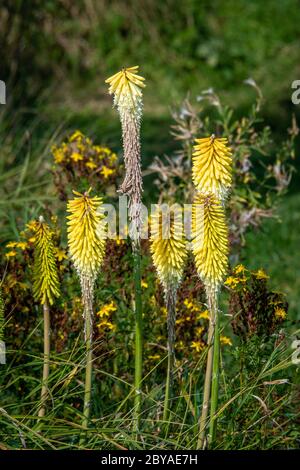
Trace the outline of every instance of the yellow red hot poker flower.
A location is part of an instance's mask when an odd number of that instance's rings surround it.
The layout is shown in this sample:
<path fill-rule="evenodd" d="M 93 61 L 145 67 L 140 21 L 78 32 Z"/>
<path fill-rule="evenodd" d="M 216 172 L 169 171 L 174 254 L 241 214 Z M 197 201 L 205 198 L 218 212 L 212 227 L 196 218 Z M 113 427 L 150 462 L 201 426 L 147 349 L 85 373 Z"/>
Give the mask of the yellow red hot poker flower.
<path fill-rule="evenodd" d="M 232 180 L 232 162 L 231 151 L 227 144 L 227 138 L 216 138 L 213 134 L 211 137 L 196 139 L 195 141 L 193 157 L 193 181 L 198 191 L 202 193 L 212 193 L 223 200 L 226 196 L 231 186 Z"/>

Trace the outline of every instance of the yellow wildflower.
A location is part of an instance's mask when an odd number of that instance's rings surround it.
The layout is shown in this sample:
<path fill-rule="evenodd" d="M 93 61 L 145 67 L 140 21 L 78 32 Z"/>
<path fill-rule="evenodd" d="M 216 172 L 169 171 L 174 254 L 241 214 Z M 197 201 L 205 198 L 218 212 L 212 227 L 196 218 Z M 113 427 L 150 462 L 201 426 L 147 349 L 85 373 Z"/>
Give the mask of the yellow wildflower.
<path fill-rule="evenodd" d="M 25 250 L 28 246 L 27 242 L 18 242 L 16 246 L 22 250 Z"/>
<path fill-rule="evenodd" d="M 114 173 L 114 170 L 109 168 L 108 167 L 104 165 L 101 170 L 101 173 L 104 177 L 106 179 L 112 174 Z"/>
<path fill-rule="evenodd" d="M 10 251 L 5 254 L 6 258 L 10 258 L 16 256 L 17 254 L 18 253 L 14 250 L 12 250 Z"/>
<path fill-rule="evenodd" d="M 275 312 L 275 316 L 276 318 L 284 320 L 287 316 L 287 312 L 283 308 L 277 307 L 276 306 Z"/>
<path fill-rule="evenodd" d="M 142 280 L 141 283 L 141 287 L 144 288 L 148 288 L 148 283 L 146 281 Z"/>
<path fill-rule="evenodd" d="M 72 142 L 76 140 L 82 140 L 84 137 L 83 133 L 81 131 L 77 130 L 69 137 L 69 142 Z"/>
<path fill-rule="evenodd" d="M 60 262 L 64 260 L 64 259 L 68 259 L 67 255 L 66 254 L 65 250 L 57 248 L 55 250 L 55 255 L 58 261 Z"/>
<path fill-rule="evenodd" d="M 195 330 L 197 336 L 201 336 L 205 329 L 203 326 L 198 326 L 200 327 L 196 327 Z"/>
<path fill-rule="evenodd" d="M 6 246 L 8 248 L 12 248 L 16 247 L 17 243 L 18 242 L 12 241 L 11 241 L 7 243 Z"/>
<path fill-rule="evenodd" d="M 230 276 L 225 280 L 224 285 L 225 285 L 233 289 L 235 289 L 239 282 L 239 278 L 233 277 L 234 276 Z"/>
<path fill-rule="evenodd" d="M 114 331 L 116 329 L 116 325 L 115 325 L 109 321 L 105 319 L 103 320 L 97 324 L 98 329 L 100 330 L 104 328 L 108 328 L 109 330 Z"/>
<path fill-rule="evenodd" d="M 209 320 L 210 318 L 209 312 L 208 310 L 204 310 L 204 311 L 200 313 L 197 317 L 197 320 L 201 319 L 205 319 Z"/>
<path fill-rule="evenodd" d="M 253 272 L 253 275 L 258 279 L 269 279 L 269 277 L 265 272 L 263 269 L 260 269 L 255 272 Z"/>
<path fill-rule="evenodd" d="M 93 161 L 89 161 L 85 163 L 85 166 L 93 170 L 93 169 L 97 168 L 97 166 Z"/>
<path fill-rule="evenodd" d="M 150 355 L 149 354 L 148 359 L 153 360 L 158 360 L 162 357 L 158 354 L 154 354 L 156 355 Z"/>
<path fill-rule="evenodd" d="M 114 302 L 112 300 L 110 303 L 103 306 L 102 305 L 101 309 L 95 314 L 101 318 L 108 316 L 113 312 L 117 310 L 117 308 Z"/>
<path fill-rule="evenodd" d="M 244 273 L 244 272 L 246 268 L 241 264 L 237 265 L 234 269 L 234 273 L 237 274 Z"/>
<path fill-rule="evenodd" d="M 226 336 L 222 335 L 220 337 L 220 343 L 224 345 L 227 345 L 232 346 L 232 342 L 231 339 Z"/>
<path fill-rule="evenodd" d="M 83 160 L 83 155 L 81 155 L 81 154 L 77 152 L 73 152 L 71 156 L 71 159 L 75 162 Z"/>
<path fill-rule="evenodd" d="M 195 350 L 197 353 L 201 352 L 204 348 L 205 345 L 204 344 L 202 341 L 192 341 L 191 346 L 191 348 Z"/>

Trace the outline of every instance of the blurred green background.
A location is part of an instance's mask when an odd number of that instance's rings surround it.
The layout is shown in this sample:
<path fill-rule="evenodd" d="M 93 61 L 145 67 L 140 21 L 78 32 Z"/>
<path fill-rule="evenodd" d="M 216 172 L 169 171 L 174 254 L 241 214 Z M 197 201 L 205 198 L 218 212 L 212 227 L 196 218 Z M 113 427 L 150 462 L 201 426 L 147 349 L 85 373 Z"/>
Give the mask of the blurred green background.
<path fill-rule="evenodd" d="M 300 77 L 300 10 L 298 0 L 217 0 L 213 2 L 205 0 L 126 0 L 27 0 L 5 0 L 0 3 L 0 23 L 1 79 L 7 83 L 7 106 L 1 108 L 1 123 L 4 139 L 2 158 L 9 171 L 14 164 L 24 162 L 29 151 L 47 158 L 47 141 L 63 129 L 78 128 L 100 142 L 109 144 L 115 149 L 120 149 L 120 134 L 118 118 L 111 110 L 111 98 L 107 94 L 104 80 L 124 66 L 140 65 L 140 73 L 148 80 L 144 98 L 143 147 L 146 164 L 156 155 L 173 150 L 175 145 L 169 133 L 171 106 L 182 101 L 189 92 L 193 101 L 202 90 L 212 87 L 220 94 L 224 103 L 233 106 L 239 115 L 254 101 L 254 90 L 242 82 L 251 76 L 262 90 L 265 100 L 263 116 L 279 139 L 289 126 L 293 112 L 299 119 L 300 107 L 291 102 L 291 83 Z M 250 267 L 264 266 L 273 278 L 273 284 L 288 293 L 293 309 L 297 310 L 300 286 L 299 240 L 300 207 L 299 180 L 296 173 L 290 192 L 280 210 L 282 223 L 268 221 L 260 233 L 250 234 L 245 256 Z"/>

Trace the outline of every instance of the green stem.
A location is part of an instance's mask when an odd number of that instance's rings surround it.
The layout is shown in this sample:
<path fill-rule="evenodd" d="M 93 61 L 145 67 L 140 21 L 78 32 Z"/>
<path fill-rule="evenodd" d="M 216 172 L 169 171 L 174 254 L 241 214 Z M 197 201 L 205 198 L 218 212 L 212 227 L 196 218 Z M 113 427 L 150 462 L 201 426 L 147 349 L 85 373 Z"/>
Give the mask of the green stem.
<path fill-rule="evenodd" d="M 47 400 L 48 396 L 48 389 L 49 369 L 50 347 L 50 314 L 48 302 L 47 301 L 43 304 L 44 326 L 44 348 L 43 371 L 42 385 L 41 396 L 41 402 L 40 407 L 38 413 L 38 417 L 41 418 L 45 416 L 45 404 Z"/>
<path fill-rule="evenodd" d="M 207 295 L 208 299 L 208 303 L 210 314 L 210 321 L 208 335 L 208 350 L 206 370 L 203 395 L 202 411 L 201 416 L 199 420 L 199 434 L 197 446 L 197 449 L 203 449 L 205 442 L 205 432 L 207 421 L 211 387 L 212 373 L 214 351 L 214 347 L 213 342 L 215 327 L 216 298 L 216 294 L 211 290 Z"/>
<path fill-rule="evenodd" d="M 168 286 L 165 291 L 165 296 L 167 312 L 168 343 L 167 347 L 168 353 L 168 359 L 166 380 L 165 397 L 164 404 L 163 421 L 165 422 L 169 419 L 170 405 L 170 401 L 172 393 L 173 374 L 173 370 L 175 357 L 174 347 L 175 341 L 175 332 L 176 310 L 176 290 L 173 286 Z"/>
<path fill-rule="evenodd" d="M 168 348 L 167 369 L 166 381 L 165 392 L 164 408 L 163 415 L 163 420 L 165 423 L 168 419 L 169 415 L 169 403 L 171 395 L 172 372 L 173 366 L 173 360 L 172 355 Z"/>
<path fill-rule="evenodd" d="M 93 282 L 91 278 L 87 277 L 83 277 L 81 280 L 82 288 L 82 292 L 84 307 L 85 331 L 86 360 L 85 373 L 84 403 L 83 412 L 83 418 L 82 425 L 84 429 L 88 429 L 90 419 L 91 405 L 92 374 L 92 332 L 93 310 Z M 84 444 L 84 436 L 80 440 L 80 444 Z"/>
<path fill-rule="evenodd" d="M 215 322 L 214 345 L 213 360 L 212 383 L 211 402 L 210 417 L 209 442 L 211 446 L 215 439 L 216 435 L 217 423 L 217 419 L 215 415 L 217 411 L 218 403 L 219 379 L 219 372 L 220 350 L 220 345 L 219 322 L 219 314 L 216 308 L 215 315 Z"/>
<path fill-rule="evenodd" d="M 139 431 L 140 425 L 141 399 L 142 370 L 143 339 L 143 331 L 141 285 L 141 267 L 140 246 L 133 246 L 134 279 L 135 295 L 135 378 L 134 382 L 135 390 L 134 415 L 134 427 L 135 431 Z"/>

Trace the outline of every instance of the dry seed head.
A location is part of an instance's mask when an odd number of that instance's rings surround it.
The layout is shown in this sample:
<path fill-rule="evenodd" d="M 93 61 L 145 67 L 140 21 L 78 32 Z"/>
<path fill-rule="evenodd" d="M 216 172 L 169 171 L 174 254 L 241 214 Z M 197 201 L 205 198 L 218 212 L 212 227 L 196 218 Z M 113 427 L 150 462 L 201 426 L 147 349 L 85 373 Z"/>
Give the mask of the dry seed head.
<path fill-rule="evenodd" d="M 59 280 L 57 266 L 55 256 L 55 251 L 53 241 L 53 234 L 49 226 L 44 221 L 43 217 L 40 217 L 39 221 L 37 221 L 32 225 L 35 240 L 34 243 L 34 256 L 33 279 L 33 290 L 34 298 L 42 304 L 48 303 L 53 304 L 55 297 L 59 297 L 60 293 L 59 288 Z"/>
<path fill-rule="evenodd" d="M 80 277 L 84 276 L 93 279 L 95 279 L 103 260 L 105 249 L 105 231 L 103 219 L 104 217 L 102 210 L 102 199 L 98 197 L 90 197 L 88 193 L 83 194 L 73 191 L 75 199 L 68 201 L 67 211 L 71 214 L 67 216 L 68 222 L 68 242 L 70 255 L 75 267 L 79 273 Z"/>
<path fill-rule="evenodd" d="M 227 144 L 227 138 L 216 138 L 213 134 L 211 137 L 198 139 L 195 140 L 193 159 L 193 181 L 198 191 L 208 194 L 209 193 L 213 193 L 222 200 L 225 198 L 231 186 L 232 180 L 232 162 L 231 151 Z"/>
<path fill-rule="evenodd" d="M 170 216 L 170 223 L 167 230 L 163 223 L 163 219 L 161 211 L 159 210 L 153 213 L 151 217 L 151 248 L 152 258 L 160 280 L 166 290 L 177 287 L 183 274 L 184 266 L 187 255 L 186 242 L 184 235 L 184 230 L 181 213 L 175 212 L 171 218 Z"/>
<path fill-rule="evenodd" d="M 196 266 L 199 276 L 204 283 L 207 289 L 217 291 L 224 278 L 227 269 L 228 257 L 228 231 L 226 223 L 224 208 L 221 203 L 213 193 L 205 195 L 201 194 L 196 195 L 193 206 L 192 222 L 193 236 L 193 240 L 192 245 Z"/>
<path fill-rule="evenodd" d="M 139 66 L 132 66 L 134 67 L 124 68 L 119 72 L 108 78 L 105 82 L 109 84 L 109 94 L 114 94 L 114 104 L 118 109 L 120 114 L 125 110 L 130 110 L 139 117 L 141 116 L 142 102 L 142 90 L 145 86 L 144 82 L 144 78 L 138 75 Z"/>

